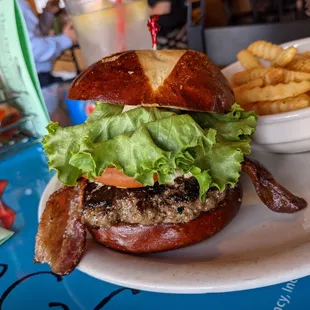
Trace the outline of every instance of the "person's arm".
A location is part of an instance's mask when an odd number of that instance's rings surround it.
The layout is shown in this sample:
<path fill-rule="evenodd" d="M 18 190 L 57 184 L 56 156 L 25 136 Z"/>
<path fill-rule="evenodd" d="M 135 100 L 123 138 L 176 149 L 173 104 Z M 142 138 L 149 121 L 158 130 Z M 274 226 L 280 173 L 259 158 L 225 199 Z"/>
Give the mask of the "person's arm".
<path fill-rule="evenodd" d="M 67 23 L 63 29 L 63 34 L 54 36 L 38 36 L 33 33 L 29 33 L 30 37 L 30 41 L 32 45 L 34 57 L 38 62 L 42 62 L 55 59 L 65 50 L 69 48 L 73 45 L 77 43 L 77 39 L 76 34 L 73 28 L 71 23 Z"/>
<path fill-rule="evenodd" d="M 63 34 L 62 35 L 52 36 L 40 36 L 30 35 L 30 40 L 32 47 L 33 54 L 35 61 L 39 62 L 43 62 L 56 59 L 63 51 L 69 48 L 73 45 L 71 39 L 67 35 Z"/>
<path fill-rule="evenodd" d="M 65 50 L 69 48 L 76 43 L 76 36 L 74 31 L 71 25 L 66 25 L 64 28 L 64 34 L 55 36 L 44 36 L 40 28 L 38 18 L 34 14 L 26 1 L 22 0 L 19 0 L 20 7 L 22 11 L 28 31 L 30 40 L 32 46 L 32 50 L 35 62 L 42 62 L 55 59 Z"/>

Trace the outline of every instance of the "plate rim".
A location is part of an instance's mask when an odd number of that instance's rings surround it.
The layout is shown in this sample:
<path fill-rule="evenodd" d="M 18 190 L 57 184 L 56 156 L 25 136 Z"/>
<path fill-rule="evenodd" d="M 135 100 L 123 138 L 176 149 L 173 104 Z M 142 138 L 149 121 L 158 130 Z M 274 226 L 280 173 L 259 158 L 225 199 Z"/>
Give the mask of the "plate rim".
<path fill-rule="evenodd" d="M 183 283 L 176 284 L 160 283 L 128 277 L 118 277 L 113 273 L 102 272 L 98 273 L 90 266 L 92 265 L 89 250 L 95 251 L 99 248 L 108 253 L 117 253 L 114 255 L 124 255 L 124 259 L 132 264 L 138 264 L 135 256 L 117 252 L 113 250 L 108 249 L 92 240 L 87 240 L 87 251 L 76 269 L 100 280 L 117 285 L 145 291 L 161 293 L 186 294 L 219 293 L 240 291 L 265 287 L 282 283 L 295 279 L 302 278 L 310 275 L 310 241 L 294 247 L 295 251 L 290 248 L 283 252 L 276 252 L 256 259 L 252 258 L 239 261 L 239 265 L 247 265 L 240 267 L 250 271 L 251 265 L 270 264 L 269 260 L 275 260 L 280 256 L 284 255 L 289 256 L 284 260 L 291 260 L 292 264 L 290 270 L 285 272 L 280 268 L 272 273 L 259 277 L 255 276 L 241 279 L 243 281 L 236 281 L 232 278 L 228 281 L 219 285 L 214 286 L 209 282 L 189 286 Z M 41 197 L 38 212 L 38 218 L 40 219 L 41 215 L 45 208 L 44 204 L 47 200 L 49 196 L 55 189 L 61 185 L 55 174 L 50 180 L 45 189 Z M 230 262 L 219 262 L 223 269 L 227 269 L 234 265 L 234 261 Z M 190 264 L 196 268 L 204 263 L 208 264 L 208 262 L 195 262 Z M 298 252 L 304 253 L 308 252 L 307 259 L 302 259 Z M 298 259 L 293 260 L 297 255 Z M 259 269 L 263 270 L 263 265 Z"/>

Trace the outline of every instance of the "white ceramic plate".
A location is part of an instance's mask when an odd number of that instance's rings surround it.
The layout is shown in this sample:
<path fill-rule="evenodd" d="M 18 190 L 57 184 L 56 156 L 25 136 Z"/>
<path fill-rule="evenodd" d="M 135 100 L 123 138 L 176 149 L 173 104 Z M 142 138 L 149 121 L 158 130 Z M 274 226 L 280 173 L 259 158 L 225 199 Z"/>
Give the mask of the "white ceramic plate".
<path fill-rule="evenodd" d="M 253 137 L 253 145 L 257 145 L 266 151 L 277 153 L 296 153 L 308 151 L 310 150 L 310 108 L 307 108 L 295 111 L 264 116 L 260 116 L 258 120 L 256 132 Z M 294 46 L 298 48 L 298 52 L 310 51 L 310 38 L 288 42 L 282 45 L 283 47 Z M 230 83 L 233 74 L 244 70 L 239 62 L 236 62 L 221 70 Z"/>
<path fill-rule="evenodd" d="M 173 293 L 197 293 L 234 291 L 266 286 L 305 276 L 310 274 L 310 207 L 291 215 L 274 213 L 265 207 L 258 198 L 250 181 L 246 177 L 243 181 L 244 189 L 244 198 L 241 210 L 228 226 L 215 236 L 199 244 L 182 249 L 158 254 L 143 256 L 136 256 L 119 253 L 108 249 L 89 240 L 85 256 L 79 264 L 78 269 L 96 278 L 112 283 L 128 287 L 150 291 Z M 262 162 L 284 186 L 304 198 L 310 203 L 310 153 L 291 155 L 277 155 L 261 153 L 255 153 L 254 157 Z M 60 186 L 55 176 L 48 185 L 41 199 L 39 210 L 39 217 L 43 210 L 49 195 Z"/>

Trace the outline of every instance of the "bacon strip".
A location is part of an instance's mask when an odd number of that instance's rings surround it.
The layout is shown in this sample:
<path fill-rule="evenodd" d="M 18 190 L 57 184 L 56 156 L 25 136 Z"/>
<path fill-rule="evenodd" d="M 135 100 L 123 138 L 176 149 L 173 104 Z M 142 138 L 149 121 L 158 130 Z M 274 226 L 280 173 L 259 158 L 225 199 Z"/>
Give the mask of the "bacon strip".
<path fill-rule="evenodd" d="M 79 263 L 84 253 L 86 241 L 86 231 L 81 219 L 81 213 L 84 193 L 84 189 L 86 185 L 86 180 L 82 180 L 76 187 L 64 187 L 54 193 L 50 196 L 40 221 L 38 232 L 36 237 L 35 256 L 34 262 L 44 263 L 48 263 L 54 273 L 61 275 L 69 274 Z"/>
<path fill-rule="evenodd" d="M 282 213 L 293 213 L 305 208 L 307 206 L 307 202 L 305 200 L 294 195 L 281 185 L 277 183 L 269 171 L 261 164 L 255 160 L 251 160 L 246 157 L 242 165 L 242 169 L 251 179 L 254 185 L 257 194 L 264 204 L 270 209 L 275 212 Z"/>

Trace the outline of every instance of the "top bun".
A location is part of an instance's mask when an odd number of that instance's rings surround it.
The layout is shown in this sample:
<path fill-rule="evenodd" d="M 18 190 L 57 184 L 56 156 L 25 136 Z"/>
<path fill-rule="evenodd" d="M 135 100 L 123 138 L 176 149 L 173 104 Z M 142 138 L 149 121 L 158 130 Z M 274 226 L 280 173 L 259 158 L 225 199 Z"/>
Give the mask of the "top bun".
<path fill-rule="evenodd" d="M 145 106 L 164 107 L 195 111 L 224 113 L 228 111 L 234 102 L 234 96 L 228 82 L 222 73 L 206 55 L 197 51 L 187 50 L 138 50 L 118 53 L 104 58 L 90 66 L 75 79 L 68 93 L 68 98 L 74 100 L 87 100 L 102 101 L 107 103 L 134 106 Z"/>

